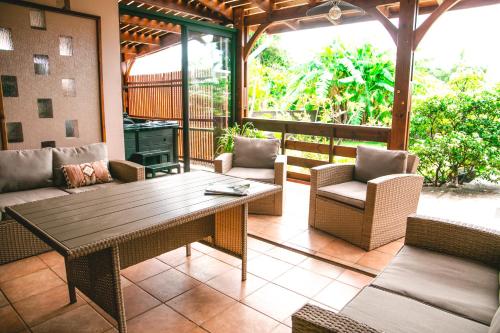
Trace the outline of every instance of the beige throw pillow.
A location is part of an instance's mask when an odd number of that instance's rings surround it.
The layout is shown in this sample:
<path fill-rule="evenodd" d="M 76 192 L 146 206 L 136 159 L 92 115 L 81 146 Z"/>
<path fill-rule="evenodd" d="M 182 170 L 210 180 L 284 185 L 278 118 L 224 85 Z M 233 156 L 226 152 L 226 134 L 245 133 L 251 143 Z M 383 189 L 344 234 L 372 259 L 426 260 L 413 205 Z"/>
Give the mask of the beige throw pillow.
<path fill-rule="evenodd" d="M 275 160 L 276 160 L 280 146 L 280 140 L 276 139 L 262 139 L 239 137 L 235 137 L 234 140 L 233 163 L 233 167 L 262 168 L 273 169 Z"/>
<path fill-rule="evenodd" d="M 406 151 L 387 150 L 362 146 L 358 146 L 354 173 L 354 179 L 362 182 L 366 182 L 379 177 L 394 174 L 399 174 L 406 173 L 408 152 Z"/>

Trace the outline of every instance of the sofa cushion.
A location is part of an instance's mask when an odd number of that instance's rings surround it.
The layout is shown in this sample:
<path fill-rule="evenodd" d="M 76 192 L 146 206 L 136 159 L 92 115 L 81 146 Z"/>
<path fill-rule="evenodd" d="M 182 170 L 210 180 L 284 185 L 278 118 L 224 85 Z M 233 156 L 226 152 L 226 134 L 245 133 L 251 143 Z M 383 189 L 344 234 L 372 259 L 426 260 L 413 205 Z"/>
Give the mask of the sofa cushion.
<path fill-rule="evenodd" d="M 0 151 L 0 193 L 12 192 L 51 186 L 52 182 L 52 155 L 51 148 L 28 150 L 10 150 Z"/>
<path fill-rule="evenodd" d="M 388 175 L 406 173 L 407 167 L 407 161 L 408 151 L 403 151 L 387 150 L 363 146 L 358 146 L 354 172 L 354 179 L 362 182 L 366 182 L 379 177 Z"/>
<path fill-rule="evenodd" d="M 239 137 L 235 137 L 234 140 L 233 163 L 232 162 L 233 167 L 262 168 L 273 169 L 275 161 L 279 152 L 280 142 L 278 139 L 262 139 Z"/>
<path fill-rule="evenodd" d="M 390 264 L 374 281 L 373 285 L 423 302 L 484 324 L 489 325 L 498 307 L 498 270 L 474 261 L 410 246 L 404 246 Z"/>
<path fill-rule="evenodd" d="M 367 184 L 362 182 L 356 181 L 350 181 L 348 182 L 342 183 L 318 188 L 317 193 L 318 195 L 338 201 L 358 208 L 364 209 L 365 205 L 367 188 Z"/>
<path fill-rule="evenodd" d="M 499 307 L 496 312 L 490 325 L 490 329 L 489 329 L 488 333 L 500 333 L 500 307 Z"/>
<path fill-rule="evenodd" d="M 235 167 L 226 173 L 226 175 L 253 180 L 269 183 L 274 183 L 275 177 L 275 173 L 274 169 L 250 168 Z"/>
<path fill-rule="evenodd" d="M 387 333 L 421 333 L 425 332 L 448 333 L 488 333 L 488 326 L 476 322 L 450 313 L 403 296 L 371 287 L 366 287 L 347 305 L 344 308 L 340 313 L 351 318 Z"/>
<path fill-rule="evenodd" d="M 47 187 L 45 188 L 33 189 L 29 190 L 13 192 L 3 193 L 0 194 L 0 209 L 2 217 L 0 220 L 4 220 L 7 219 L 7 215 L 5 213 L 5 207 L 20 204 L 41 200 L 56 197 L 67 195 L 67 193 L 57 188 L 53 187 Z"/>
<path fill-rule="evenodd" d="M 96 162 L 91 162 L 79 164 L 63 165 L 62 169 L 66 182 L 68 188 L 75 188 L 92 185 L 111 182 L 113 180 L 109 171 L 107 165 L 106 161 L 94 161 Z"/>
<path fill-rule="evenodd" d="M 75 188 L 62 188 L 60 189 L 70 194 L 75 194 L 80 193 L 101 189 L 113 187 L 123 183 L 120 181 L 114 180 L 113 182 L 98 184 L 87 186 Z"/>
<path fill-rule="evenodd" d="M 61 169 L 61 165 L 78 164 L 103 160 L 107 162 L 108 158 L 107 147 L 105 143 L 97 143 L 78 147 L 54 148 L 52 149 L 53 155 L 53 172 L 55 185 L 60 186 L 65 186 L 66 183 Z"/>

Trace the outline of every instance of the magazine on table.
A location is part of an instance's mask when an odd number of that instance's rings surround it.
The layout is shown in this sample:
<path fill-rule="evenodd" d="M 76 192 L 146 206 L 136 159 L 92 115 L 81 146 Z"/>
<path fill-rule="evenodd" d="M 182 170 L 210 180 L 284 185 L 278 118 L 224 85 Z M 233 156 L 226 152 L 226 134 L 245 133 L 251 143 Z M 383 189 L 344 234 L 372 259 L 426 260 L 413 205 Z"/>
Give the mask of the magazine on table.
<path fill-rule="evenodd" d="M 232 185 L 214 184 L 210 184 L 205 190 L 205 194 L 208 195 L 223 195 L 240 196 L 244 196 L 248 195 L 248 191 L 250 187 L 250 184 L 248 183 L 249 184 Z"/>

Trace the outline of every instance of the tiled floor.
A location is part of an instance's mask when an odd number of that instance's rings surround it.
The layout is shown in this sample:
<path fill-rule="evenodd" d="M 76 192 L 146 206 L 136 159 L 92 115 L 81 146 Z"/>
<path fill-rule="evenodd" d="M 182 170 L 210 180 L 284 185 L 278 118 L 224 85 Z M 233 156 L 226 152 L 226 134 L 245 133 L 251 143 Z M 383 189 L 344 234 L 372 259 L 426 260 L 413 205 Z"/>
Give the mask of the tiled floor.
<path fill-rule="evenodd" d="M 192 256 L 186 259 L 184 247 L 170 252 L 122 271 L 122 285 L 129 332 L 173 332 L 177 333 L 214 332 L 291 332 L 291 314 L 308 302 L 336 311 L 342 308 L 362 287 L 371 282 L 371 278 L 358 273 L 270 245 L 249 237 L 248 280 L 241 283 L 240 261 L 232 257 L 198 243 L 193 244 Z M 0 333 L 31 332 L 69 333 L 86 332 L 115 332 L 115 322 L 85 296 L 78 291 L 78 302 L 68 306 L 68 296 L 62 258 L 53 251 L 42 255 L 0 266 Z"/>
<path fill-rule="evenodd" d="M 309 185 L 288 181 L 286 185 L 284 213 L 282 217 L 254 215 L 250 216 L 248 229 L 250 234 L 332 261 L 358 268 L 371 273 L 376 274 L 386 266 L 403 245 L 404 239 L 398 240 L 369 252 L 365 251 L 342 240 L 320 231 L 308 228 L 309 190 Z M 476 189 L 461 191 L 447 189 L 440 189 L 424 188 L 421 197 L 417 213 L 424 215 L 450 219 L 500 229 L 500 191 L 481 192 Z"/>

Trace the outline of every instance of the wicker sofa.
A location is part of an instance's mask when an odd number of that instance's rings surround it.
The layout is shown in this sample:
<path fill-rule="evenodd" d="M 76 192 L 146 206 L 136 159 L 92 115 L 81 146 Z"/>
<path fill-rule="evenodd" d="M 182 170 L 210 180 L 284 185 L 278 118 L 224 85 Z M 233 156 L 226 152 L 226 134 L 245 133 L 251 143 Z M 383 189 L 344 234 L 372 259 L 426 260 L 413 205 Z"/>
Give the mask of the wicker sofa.
<path fill-rule="evenodd" d="M 337 314 L 316 306 L 308 304 L 292 316 L 293 332 L 320 332 L 353 333 L 357 332 L 416 333 L 426 332 L 453 333 L 500 333 L 499 281 L 500 259 L 500 232 L 482 229 L 468 225 L 431 218 L 415 216 L 408 217 L 405 245 L 389 265 L 371 284 L 360 291 L 356 297 Z"/>
<path fill-rule="evenodd" d="M 113 182 L 71 189 L 66 188 L 64 179 L 60 169 L 60 165 L 90 162 L 101 160 L 108 160 L 106 143 L 98 143 L 79 147 L 63 148 L 48 148 L 32 150 L 12 150 L 0 151 L 0 265 L 50 250 L 48 246 L 37 238 L 25 228 L 5 214 L 5 207 L 7 206 L 78 193 L 106 187 L 114 186 L 120 183 L 141 180 L 145 178 L 143 166 L 128 161 L 114 160 L 109 161 L 110 172 L 113 178 Z"/>

